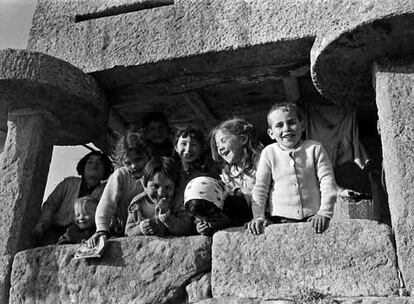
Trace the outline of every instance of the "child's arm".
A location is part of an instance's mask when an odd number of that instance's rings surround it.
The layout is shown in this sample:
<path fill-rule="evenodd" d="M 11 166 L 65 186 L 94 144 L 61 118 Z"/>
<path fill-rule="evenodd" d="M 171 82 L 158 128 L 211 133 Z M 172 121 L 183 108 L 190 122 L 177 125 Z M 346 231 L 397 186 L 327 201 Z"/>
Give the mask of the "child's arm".
<path fill-rule="evenodd" d="M 173 208 L 172 208 L 166 212 L 158 214 L 158 218 L 164 225 L 168 230 L 171 235 L 177 235 L 181 236 L 186 235 L 190 235 L 192 231 L 192 219 L 189 213 L 185 210 L 184 205 L 181 200 L 173 201 Z"/>
<path fill-rule="evenodd" d="M 320 207 L 317 213 L 318 215 L 326 217 L 329 219 L 333 216 L 334 205 L 336 201 L 337 197 L 337 191 L 338 191 L 335 180 L 331 162 L 326 151 L 321 144 L 316 147 L 315 153 L 316 155 L 315 165 L 317 172 L 316 172 L 319 182 L 321 197 Z"/>
<path fill-rule="evenodd" d="M 145 219 L 140 209 L 139 200 L 143 198 L 142 193 L 134 198 L 130 205 L 128 209 L 128 213 L 127 222 L 125 228 L 125 236 L 148 235 L 155 235 L 155 228 L 153 222 L 149 219 Z"/>

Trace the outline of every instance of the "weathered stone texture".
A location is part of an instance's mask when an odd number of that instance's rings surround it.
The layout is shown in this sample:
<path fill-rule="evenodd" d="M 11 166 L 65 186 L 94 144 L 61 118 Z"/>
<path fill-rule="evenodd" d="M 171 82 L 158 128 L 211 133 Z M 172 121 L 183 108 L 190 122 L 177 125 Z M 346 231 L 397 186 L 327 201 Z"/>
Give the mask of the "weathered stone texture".
<path fill-rule="evenodd" d="M 176 238 L 136 237 L 115 239 L 109 242 L 103 257 L 99 260 L 95 259 L 87 260 L 72 260 L 77 247 L 73 245 L 57 246 L 49 246 L 21 252 L 16 255 L 13 265 L 10 296 L 10 303 L 138 303 L 142 304 L 171 303 L 182 303 L 185 295 L 185 286 L 190 279 L 200 273 L 205 271 L 210 267 L 211 261 L 210 249 L 211 243 L 210 238 L 199 236 Z"/>
<path fill-rule="evenodd" d="M 375 75 L 376 99 L 380 124 L 385 173 L 392 224 L 395 235 L 399 266 L 406 284 L 410 292 L 414 292 L 414 238 L 413 234 L 414 228 L 414 190 L 413 186 L 414 174 L 414 147 L 413 143 L 414 133 L 414 113 L 412 105 L 414 98 L 414 61 L 401 59 L 397 61 L 384 61 L 376 65 L 374 71 Z"/>
<path fill-rule="evenodd" d="M 193 279 L 191 283 L 186 286 L 187 296 L 189 304 L 190 303 L 194 303 L 204 299 L 207 299 L 212 297 L 211 290 L 211 273 L 207 273 L 205 274 L 201 274 Z"/>
<path fill-rule="evenodd" d="M 379 214 L 378 208 L 373 200 L 364 199 L 360 200 L 354 200 L 350 198 L 338 196 L 334 209 L 334 213 L 332 221 L 342 221 L 350 219 L 365 219 L 378 220 L 380 219 Z"/>
<path fill-rule="evenodd" d="M 336 103 L 366 105 L 373 105 L 375 96 L 371 81 L 371 67 L 373 60 L 386 56 L 400 56 L 404 53 L 409 54 L 413 53 L 414 47 L 412 40 L 414 36 L 414 2 L 409 0 L 401 0 L 397 1 L 354 1 L 354 5 L 358 7 L 358 10 L 349 9 L 349 5 L 339 5 L 337 18 L 329 20 L 324 24 L 317 36 L 311 51 L 311 74 L 315 85 L 319 92 L 330 100 Z"/>
<path fill-rule="evenodd" d="M 44 54 L 22 50 L 5 49 L 0 51 L 0 131 L 6 131 L 7 115 L 10 111 L 31 109 L 50 113 L 47 118 L 51 126 L 47 135 L 50 144 L 75 144 L 86 143 L 98 138 L 106 128 L 107 118 L 107 107 L 105 97 L 94 78 L 84 73 L 79 69 L 68 63 Z"/>
<path fill-rule="evenodd" d="M 388 296 L 396 294 L 399 286 L 397 277 L 396 258 L 391 238 L 391 230 L 389 226 L 366 220 L 348 220 L 350 221 L 332 223 L 330 228 L 324 233 L 319 235 L 314 233 L 309 223 L 274 225 L 267 227 L 265 233 L 258 236 L 254 236 L 245 231 L 230 229 L 216 233 L 213 238 L 212 257 L 212 292 L 214 297 L 231 296 L 268 299 L 293 296 L 301 289 L 310 289 L 334 296 L 354 297 L 359 296 Z"/>
<path fill-rule="evenodd" d="M 223 298 L 217 298 L 205 300 L 196 303 L 199 304 L 312 304 L 310 303 L 319 304 L 410 304 L 414 303 L 414 299 L 406 297 L 385 297 L 345 298 L 338 298 L 334 299 L 332 298 L 324 300 L 316 300 L 313 302 L 300 302 L 292 300 L 266 300 L 252 299 L 232 297 L 225 297 Z"/>

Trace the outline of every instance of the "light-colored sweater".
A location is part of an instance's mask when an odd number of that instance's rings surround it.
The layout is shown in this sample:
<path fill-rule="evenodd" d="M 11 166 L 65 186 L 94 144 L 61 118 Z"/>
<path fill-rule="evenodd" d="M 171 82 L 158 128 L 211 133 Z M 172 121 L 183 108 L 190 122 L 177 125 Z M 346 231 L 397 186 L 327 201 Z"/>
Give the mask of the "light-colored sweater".
<path fill-rule="evenodd" d="M 230 174 L 223 170 L 220 176 L 224 184 L 225 184 L 226 196 L 229 195 L 236 194 L 237 191 L 241 191 L 250 207 L 251 201 L 252 191 L 255 184 L 255 172 L 248 174 L 245 173 L 240 169 L 233 165 L 230 170 Z"/>
<path fill-rule="evenodd" d="M 117 232 L 122 235 L 124 231 L 128 213 L 128 207 L 133 198 L 144 190 L 141 180 L 136 179 L 131 175 L 126 167 L 122 167 L 117 169 L 116 169 L 109 179 L 103 193 L 96 210 L 95 219 L 97 231 L 110 231 L 110 227 L 115 227 Z"/>
<path fill-rule="evenodd" d="M 269 202 L 269 210 L 271 216 L 277 216 L 295 219 L 301 219 L 316 214 L 331 218 L 333 214 L 333 210 L 337 195 L 337 189 L 334 177 L 332 166 L 326 151 L 320 143 L 312 140 L 305 140 L 294 150 L 284 150 L 276 143 L 269 145 L 263 149 L 256 174 L 256 181 L 252 194 L 253 198 L 252 207 L 254 218 L 264 218 L 264 213 L 267 202 Z"/>
<path fill-rule="evenodd" d="M 59 183 L 43 204 L 40 217 L 38 222 L 46 224 L 48 226 L 52 225 L 63 227 L 70 225 L 74 217 L 74 201 L 78 198 L 82 180 L 81 177 L 74 177 L 66 177 L 62 182 Z M 105 187 L 105 183 L 100 183 L 91 194 L 91 196 L 99 200 Z"/>

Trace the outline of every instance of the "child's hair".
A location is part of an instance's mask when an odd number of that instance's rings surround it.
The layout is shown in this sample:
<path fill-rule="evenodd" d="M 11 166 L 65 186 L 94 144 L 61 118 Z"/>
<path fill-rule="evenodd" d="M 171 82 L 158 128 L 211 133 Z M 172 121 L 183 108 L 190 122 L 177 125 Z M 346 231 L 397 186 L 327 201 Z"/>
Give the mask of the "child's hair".
<path fill-rule="evenodd" d="M 183 129 L 178 129 L 176 133 L 175 140 L 175 144 L 176 146 L 180 137 L 186 138 L 189 137 L 200 143 L 201 146 L 204 147 L 205 143 L 204 135 L 203 135 L 202 131 L 199 130 L 193 127 L 190 126 Z"/>
<path fill-rule="evenodd" d="M 150 153 L 149 153 L 147 145 L 145 143 L 143 134 L 139 131 L 134 129 L 128 131 L 125 135 L 121 137 L 116 146 L 115 150 L 113 154 L 114 163 L 117 168 L 124 166 L 124 160 L 127 153 L 131 151 L 135 151 L 139 155 L 144 155 L 149 157 Z"/>
<path fill-rule="evenodd" d="M 86 205 L 90 205 L 89 204 L 96 208 L 99 202 L 97 198 L 90 196 L 84 196 L 75 200 L 74 204 L 74 208 L 77 207 L 84 209 L 86 208 Z"/>
<path fill-rule="evenodd" d="M 275 111 L 279 109 L 281 109 L 286 112 L 292 112 L 296 113 L 297 116 L 300 121 L 303 121 L 303 116 L 300 110 L 296 104 L 289 102 L 286 102 L 282 103 L 277 103 L 272 106 L 268 112 L 267 116 L 267 120 L 269 128 L 271 127 L 270 115 Z"/>
<path fill-rule="evenodd" d="M 143 117 L 143 121 L 142 126 L 144 128 L 148 127 L 148 125 L 152 122 L 160 122 L 166 125 L 168 130 L 169 128 L 169 124 L 166 116 L 161 112 L 149 112 Z"/>
<path fill-rule="evenodd" d="M 170 157 L 152 157 L 146 165 L 144 169 L 143 180 L 144 185 L 147 186 L 148 182 L 152 180 L 157 173 L 162 174 L 166 176 L 172 180 L 176 185 L 178 178 L 178 170 L 176 161 Z"/>
<path fill-rule="evenodd" d="M 111 161 L 108 156 L 104 153 L 99 151 L 91 151 L 82 158 L 78 163 L 76 167 L 77 173 L 82 176 L 84 176 L 84 172 L 85 166 L 88 160 L 91 156 L 96 156 L 94 155 L 101 157 L 102 161 L 103 161 L 104 173 L 103 180 L 106 180 L 113 171 L 113 166 Z"/>
<path fill-rule="evenodd" d="M 210 134 L 210 142 L 212 157 L 214 161 L 222 163 L 223 169 L 226 173 L 229 173 L 231 168 L 232 164 L 227 164 L 219 155 L 217 151 L 217 145 L 215 139 L 216 134 L 219 130 L 223 130 L 228 132 L 236 136 L 246 136 L 247 141 L 244 147 L 247 155 L 247 157 L 244 162 L 240 167 L 244 173 L 250 174 L 254 172 L 256 163 L 258 160 L 261 151 L 263 147 L 261 143 L 257 139 L 256 131 L 252 124 L 243 119 L 239 118 L 232 118 L 234 119 L 227 120 L 223 122 L 213 129 Z"/>
<path fill-rule="evenodd" d="M 208 218 L 212 216 L 212 213 L 216 214 L 220 213 L 221 210 L 213 203 L 209 201 L 202 199 L 191 199 L 185 203 L 185 209 L 192 215 L 196 217 L 200 217 L 199 216 L 203 217 Z"/>

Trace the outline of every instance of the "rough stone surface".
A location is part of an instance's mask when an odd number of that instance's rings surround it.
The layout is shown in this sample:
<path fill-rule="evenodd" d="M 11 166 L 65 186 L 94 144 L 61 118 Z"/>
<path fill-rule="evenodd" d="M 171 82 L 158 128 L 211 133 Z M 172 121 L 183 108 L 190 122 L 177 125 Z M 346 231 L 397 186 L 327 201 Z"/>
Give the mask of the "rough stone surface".
<path fill-rule="evenodd" d="M 190 279 L 200 273 L 204 272 L 210 267 L 211 259 L 210 251 L 211 239 L 203 236 L 172 238 L 140 237 L 115 239 L 109 242 L 104 254 L 100 260 L 95 259 L 87 260 L 72 260 L 77 247 L 73 245 L 57 246 L 49 246 L 21 252 L 16 255 L 13 264 L 10 295 L 10 303 L 138 303 L 142 304 L 171 303 L 183 303 L 185 295 L 185 286 Z"/>
<path fill-rule="evenodd" d="M 47 136 L 51 144 L 75 144 L 86 143 L 97 139 L 106 128 L 107 118 L 107 108 L 106 101 L 101 90 L 94 79 L 69 63 L 63 61 L 41 53 L 22 50 L 0 50 L 0 130 L 6 131 L 7 114 L 11 111 L 30 109 L 51 113 L 46 117 L 51 124 Z"/>
<path fill-rule="evenodd" d="M 375 205 L 373 199 L 363 199 L 357 201 L 346 197 L 338 196 L 334 209 L 334 213 L 332 221 L 341 221 L 351 219 L 365 219 L 378 220 L 380 219 L 379 215 L 378 206 Z"/>
<path fill-rule="evenodd" d="M 311 51 L 311 72 L 314 83 L 320 93 L 333 102 L 347 104 L 373 104 L 375 96 L 371 81 L 372 62 L 377 58 L 388 56 L 399 56 L 413 53 L 414 47 L 412 41 L 414 37 L 414 2 L 408 0 L 386 1 L 355 1 L 354 5 L 358 6 L 358 12 L 349 9 L 348 5 L 339 5 L 337 19 L 328 20 L 318 34 Z"/>
<path fill-rule="evenodd" d="M 193 279 L 191 283 L 186 286 L 187 296 L 189 304 L 190 303 L 194 303 L 204 299 L 212 298 L 211 289 L 211 273 L 207 273 L 205 274 L 201 274 Z"/>
<path fill-rule="evenodd" d="M 400 61 L 384 61 L 376 65 L 375 72 L 376 99 L 380 124 L 383 151 L 384 165 L 392 224 L 395 235 L 399 266 L 402 272 L 404 280 L 410 292 L 414 292 L 414 240 L 413 234 L 414 228 L 414 190 L 412 186 L 414 177 L 414 147 L 412 139 L 414 138 L 414 112 L 412 106 L 414 95 L 413 89 L 414 83 L 414 60 Z"/>
<path fill-rule="evenodd" d="M 324 234 L 316 235 L 308 223 L 273 225 L 267 227 L 265 233 L 258 236 L 254 236 L 245 231 L 230 229 L 216 233 L 213 238 L 212 257 L 212 289 L 213 297 L 234 296 L 240 297 L 269 299 L 293 296 L 301 289 L 309 289 L 334 296 L 354 297 L 359 296 L 390 296 L 397 293 L 399 285 L 396 264 L 396 258 L 391 238 L 391 229 L 386 225 L 367 220 L 348 220 L 350 221 L 332 223 L 330 228 Z"/>
<path fill-rule="evenodd" d="M 41 113 L 20 113 L 19 115 L 9 114 L 8 135 L 4 151 L 1 156 L 0 165 L 0 265 L 2 265 L 0 273 L 0 303 L 7 303 L 8 292 L 10 285 L 10 277 L 12 258 L 17 251 L 30 248 L 31 244 L 31 229 L 35 224 L 38 217 L 52 154 L 52 146 L 48 144 L 46 133 L 48 129 L 47 121 Z"/>
<path fill-rule="evenodd" d="M 329 301 L 311 302 L 317 304 L 410 304 L 414 303 L 414 298 L 404 297 L 360 297 L 356 298 L 341 298 L 331 299 L 330 303 Z M 216 298 L 200 301 L 196 304 L 311 304 L 308 302 L 300 302 L 292 300 L 266 300 L 252 299 L 232 297 L 226 297 L 222 298 Z"/>

